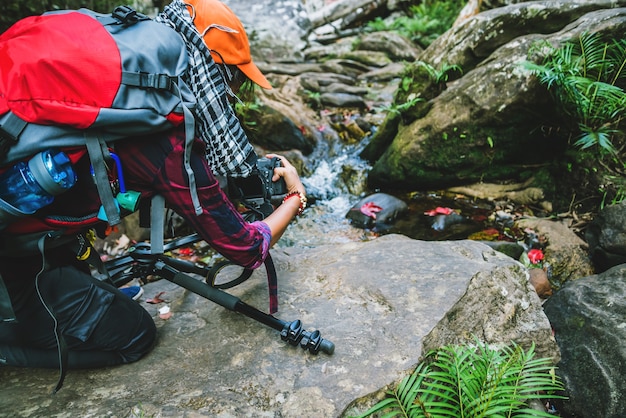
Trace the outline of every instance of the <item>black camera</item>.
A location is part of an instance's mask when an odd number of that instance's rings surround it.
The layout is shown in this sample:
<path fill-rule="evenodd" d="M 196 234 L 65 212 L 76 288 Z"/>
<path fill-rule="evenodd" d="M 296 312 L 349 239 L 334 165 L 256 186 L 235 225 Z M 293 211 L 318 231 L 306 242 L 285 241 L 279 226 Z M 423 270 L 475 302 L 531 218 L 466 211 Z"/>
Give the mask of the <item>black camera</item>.
<path fill-rule="evenodd" d="M 278 203 L 287 192 L 287 187 L 282 177 L 277 181 L 273 183 L 274 168 L 282 166 L 279 158 L 259 158 L 250 176 L 239 178 L 229 178 L 228 186 L 229 192 L 229 197 L 234 200 L 238 200 L 244 206 L 251 211 L 256 214 L 255 218 L 263 219 L 274 211 L 273 203 Z"/>

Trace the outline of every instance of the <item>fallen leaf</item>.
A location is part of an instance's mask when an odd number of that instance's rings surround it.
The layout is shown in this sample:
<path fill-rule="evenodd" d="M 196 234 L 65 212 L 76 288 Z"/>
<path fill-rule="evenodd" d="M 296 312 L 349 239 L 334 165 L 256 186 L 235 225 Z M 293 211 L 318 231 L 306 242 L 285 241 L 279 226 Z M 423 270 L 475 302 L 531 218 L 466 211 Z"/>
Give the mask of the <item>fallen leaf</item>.
<path fill-rule="evenodd" d="M 429 211 L 424 212 L 424 214 L 428 216 L 445 215 L 449 215 L 453 213 L 454 211 L 453 209 L 445 207 L 438 207 L 434 209 Z"/>
<path fill-rule="evenodd" d="M 360 212 L 365 215 L 374 219 L 376 219 L 376 213 L 382 211 L 382 207 L 379 206 L 372 202 L 367 202 L 360 207 Z"/>
<path fill-rule="evenodd" d="M 152 298 L 146 299 L 146 302 L 152 304 L 156 304 L 161 303 L 166 301 L 163 299 L 161 299 L 161 296 L 166 293 L 163 291 L 161 292 L 160 292 L 155 296 Z"/>

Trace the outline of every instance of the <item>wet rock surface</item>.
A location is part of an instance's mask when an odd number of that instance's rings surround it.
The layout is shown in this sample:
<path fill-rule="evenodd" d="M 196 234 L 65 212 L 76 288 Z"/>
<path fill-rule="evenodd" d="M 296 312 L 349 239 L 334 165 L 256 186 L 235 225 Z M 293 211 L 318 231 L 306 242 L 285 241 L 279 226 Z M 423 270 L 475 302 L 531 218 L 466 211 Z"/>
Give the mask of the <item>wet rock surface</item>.
<path fill-rule="evenodd" d="M 321 336 L 335 343 L 335 354 L 312 354 L 282 341 L 278 332 L 238 313 L 223 308 L 164 280 L 146 284 L 144 300 L 160 293 L 165 302 L 155 305 L 142 302 L 155 318 L 159 332 L 158 342 L 153 351 L 136 363 L 113 368 L 70 371 L 61 392 L 50 394 L 58 376 L 58 370 L 35 370 L 0 368 L 0 416 L 76 416 L 261 417 L 344 416 L 344 412 L 357 413 L 352 403 L 361 397 L 359 409 L 373 402 L 369 395 L 398 380 L 418 363 L 426 339 L 434 345 L 448 341 L 472 340 L 470 333 L 482 332 L 489 342 L 507 344 L 511 338 L 525 346 L 535 340 L 539 355 L 559 360 L 559 353 L 539 299 L 529 283 L 527 273 L 518 263 L 482 244 L 471 241 L 432 243 L 414 240 L 398 235 L 389 235 L 370 241 L 320 246 L 312 249 L 288 248 L 273 251 L 279 279 L 279 312 L 275 316 L 289 322 L 299 318 L 307 331 L 320 330 Z M 264 272 L 258 270 L 250 280 L 230 291 L 246 303 L 267 310 L 267 286 Z M 437 326 L 452 308 L 457 311 L 471 310 L 473 315 L 459 315 L 455 322 Z M 173 315 L 167 320 L 159 319 L 158 309 L 167 303 Z"/>

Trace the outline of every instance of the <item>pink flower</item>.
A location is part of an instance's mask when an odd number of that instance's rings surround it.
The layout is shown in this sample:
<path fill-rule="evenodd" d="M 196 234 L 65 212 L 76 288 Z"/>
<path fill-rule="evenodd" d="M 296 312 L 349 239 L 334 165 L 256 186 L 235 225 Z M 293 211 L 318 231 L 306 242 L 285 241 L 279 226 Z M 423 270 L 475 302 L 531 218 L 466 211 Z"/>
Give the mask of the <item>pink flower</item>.
<path fill-rule="evenodd" d="M 438 207 L 434 209 L 429 211 L 424 212 L 424 214 L 429 216 L 444 215 L 449 215 L 454 212 L 454 210 L 450 208 L 444 207 Z"/>
<path fill-rule="evenodd" d="M 527 253 L 530 262 L 533 264 L 537 264 L 544 259 L 544 255 L 541 249 L 532 249 Z"/>

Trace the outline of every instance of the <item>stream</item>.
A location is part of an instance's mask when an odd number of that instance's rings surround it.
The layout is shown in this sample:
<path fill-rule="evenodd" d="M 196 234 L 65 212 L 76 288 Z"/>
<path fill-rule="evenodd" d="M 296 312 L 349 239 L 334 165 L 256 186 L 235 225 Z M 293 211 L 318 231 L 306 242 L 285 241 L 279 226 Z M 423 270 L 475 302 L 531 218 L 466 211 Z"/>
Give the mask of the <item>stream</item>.
<path fill-rule="evenodd" d="M 302 216 L 294 221 L 277 244 L 277 248 L 294 246 L 311 247 L 327 244 L 369 240 L 384 234 L 401 234 L 414 239 L 434 241 L 465 239 L 472 234 L 485 229 L 489 216 L 493 210 L 493 203 L 479 201 L 462 196 L 449 195 L 443 192 L 417 192 L 394 195 L 408 204 L 409 210 L 391 225 L 378 226 L 372 230 L 363 229 L 353 226 L 346 215 L 358 201 L 375 191 L 365 191 L 355 195 L 351 190 L 367 190 L 365 185 L 369 164 L 358 156 L 367 142 L 366 138 L 357 145 L 332 145 L 332 152 L 328 152 L 326 145 L 318 149 L 312 174 L 301 179 L 309 195 L 310 204 Z M 458 214 L 454 218 L 443 215 L 428 216 L 425 213 L 438 208 L 453 208 Z"/>

